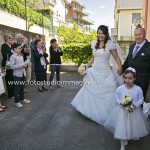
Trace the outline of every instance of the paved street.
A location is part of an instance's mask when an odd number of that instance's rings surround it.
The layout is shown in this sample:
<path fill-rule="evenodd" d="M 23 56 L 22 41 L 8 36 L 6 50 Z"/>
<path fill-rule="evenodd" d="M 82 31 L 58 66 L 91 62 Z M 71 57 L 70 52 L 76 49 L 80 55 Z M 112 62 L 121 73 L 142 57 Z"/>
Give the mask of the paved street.
<path fill-rule="evenodd" d="M 70 104 L 73 98 L 80 88 L 80 86 L 66 85 L 65 88 L 56 88 L 52 91 L 47 91 L 43 93 L 38 92 L 36 86 L 30 86 L 30 92 L 25 97 L 31 100 L 31 104 L 24 104 L 23 108 L 16 108 L 12 99 L 7 100 L 3 98 L 4 103 L 7 103 L 8 107 L 9 107 L 7 111 L 3 113 L 0 113 L 0 150 L 119 150 L 120 145 L 119 141 L 114 139 L 112 134 L 107 131 L 101 126 L 80 115 Z M 127 150 L 150 150 L 150 135 L 138 141 L 130 141 L 128 147 L 127 145 Z M 75 73 L 67 73 L 62 75 L 62 80 L 82 80 L 81 76 Z"/>

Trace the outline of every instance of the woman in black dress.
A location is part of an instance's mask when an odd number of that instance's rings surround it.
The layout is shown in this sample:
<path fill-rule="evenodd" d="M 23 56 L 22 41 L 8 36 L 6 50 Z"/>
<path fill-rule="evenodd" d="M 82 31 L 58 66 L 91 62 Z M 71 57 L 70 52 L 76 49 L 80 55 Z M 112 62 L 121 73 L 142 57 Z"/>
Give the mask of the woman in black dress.
<path fill-rule="evenodd" d="M 2 58 L 3 56 L 2 63 L 1 65 L 4 70 L 6 69 L 6 74 L 5 78 L 7 89 L 9 99 L 10 97 L 11 99 L 14 95 L 14 85 L 8 83 L 11 81 L 13 81 L 13 71 L 10 67 L 9 60 L 10 56 L 13 54 L 12 45 L 14 41 L 13 42 L 13 38 L 12 35 L 8 34 L 7 33 L 4 37 L 5 42 L 6 43 L 2 44 L 1 48 Z"/>

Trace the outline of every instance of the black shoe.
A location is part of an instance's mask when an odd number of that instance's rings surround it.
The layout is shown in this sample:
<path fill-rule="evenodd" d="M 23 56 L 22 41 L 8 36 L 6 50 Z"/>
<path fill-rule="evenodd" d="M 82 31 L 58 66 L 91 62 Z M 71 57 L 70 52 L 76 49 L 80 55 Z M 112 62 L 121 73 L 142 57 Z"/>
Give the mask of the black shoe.
<path fill-rule="evenodd" d="M 42 87 L 43 90 L 47 91 L 49 90 L 44 87 Z"/>
<path fill-rule="evenodd" d="M 39 93 L 40 92 L 43 92 L 43 88 L 41 89 L 38 88 Z"/>

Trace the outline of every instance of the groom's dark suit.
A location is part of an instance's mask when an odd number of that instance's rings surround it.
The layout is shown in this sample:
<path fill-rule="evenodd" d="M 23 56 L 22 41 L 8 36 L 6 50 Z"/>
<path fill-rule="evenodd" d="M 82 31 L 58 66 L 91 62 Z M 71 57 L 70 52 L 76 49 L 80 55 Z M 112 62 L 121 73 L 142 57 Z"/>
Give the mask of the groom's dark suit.
<path fill-rule="evenodd" d="M 134 47 L 135 47 L 136 43 L 134 43 L 130 46 L 129 51 L 129 52 L 128 56 L 123 65 L 123 71 L 125 71 L 128 67 L 132 67 L 135 68 L 136 72 L 136 79 L 135 84 L 141 87 L 143 91 L 144 97 L 145 99 L 148 87 L 149 85 L 150 87 L 150 43 L 146 40 L 145 44 L 143 45 L 134 58 L 132 58 L 132 55 Z"/>

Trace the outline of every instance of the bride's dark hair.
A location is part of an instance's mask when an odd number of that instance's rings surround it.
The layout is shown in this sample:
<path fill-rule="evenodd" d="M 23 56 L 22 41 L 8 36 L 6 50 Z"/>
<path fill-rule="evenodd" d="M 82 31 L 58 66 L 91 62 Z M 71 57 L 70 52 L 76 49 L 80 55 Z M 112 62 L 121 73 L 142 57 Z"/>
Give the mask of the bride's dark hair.
<path fill-rule="evenodd" d="M 97 35 L 100 29 L 101 30 L 105 36 L 104 45 L 103 49 L 104 47 L 105 49 L 105 45 L 110 38 L 109 36 L 108 27 L 104 25 L 100 25 L 97 30 Z M 95 49 L 99 49 L 99 46 L 100 42 L 99 38 L 97 38 L 97 42 L 95 48 Z"/>

